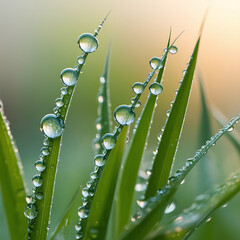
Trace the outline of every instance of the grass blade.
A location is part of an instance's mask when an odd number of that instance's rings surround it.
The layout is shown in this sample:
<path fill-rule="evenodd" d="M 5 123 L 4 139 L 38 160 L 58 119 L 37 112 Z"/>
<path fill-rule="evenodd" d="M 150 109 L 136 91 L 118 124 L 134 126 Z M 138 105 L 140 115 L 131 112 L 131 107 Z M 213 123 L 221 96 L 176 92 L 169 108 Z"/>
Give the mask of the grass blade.
<path fill-rule="evenodd" d="M 184 121 L 186 111 L 190 94 L 191 87 L 196 64 L 199 46 L 200 40 L 200 36 L 194 50 L 187 69 L 175 100 L 168 119 L 167 120 L 163 134 L 157 150 L 157 153 L 154 160 L 153 166 L 145 196 L 146 199 L 156 194 L 157 190 L 167 184 L 167 183 L 173 163 L 174 158 L 181 133 Z"/>
<path fill-rule="evenodd" d="M 190 208 L 186 209 L 180 214 L 176 216 L 172 220 L 149 235 L 149 239 L 185 239 L 189 238 L 192 233 L 203 223 L 210 217 L 215 210 L 222 206 L 240 191 L 240 173 L 237 173 L 232 177 L 224 184 L 213 190 L 203 195 L 198 196 L 195 201 Z"/>
<path fill-rule="evenodd" d="M 135 218 L 135 222 L 130 226 L 130 229 L 123 233 L 120 239 L 123 240 L 139 239 L 143 239 L 150 233 L 154 226 L 160 223 L 164 211 L 172 199 L 179 186 L 184 179 L 191 170 L 197 163 L 217 141 L 220 138 L 230 129 L 234 126 L 235 123 L 239 121 L 240 117 L 240 114 L 239 114 L 234 118 L 226 125 L 216 134 L 207 141 L 205 145 L 198 150 L 193 158 L 187 160 L 186 165 L 182 169 L 177 171 L 175 175 L 170 178 L 169 183 L 159 190 L 155 196 L 148 199 L 146 203 L 144 208 L 139 211 L 138 217 Z"/>
<path fill-rule="evenodd" d="M 100 78 L 100 87 L 98 97 L 99 106 L 98 109 L 98 117 L 96 125 L 98 137 L 94 139 L 93 144 L 94 151 L 95 155 L 98 154 L 102 153 L 104 149 L 101 143 L 101 139 L 103 135 L 112 131 L 111 112 L 110 105 L 111 107 L 110 101 L 108 85 L 109 87 L 109 66 L 111 45 L 110 43 L 107 53 L 104 70 Z"/>
<path fill-rule="evenodd" d="M 122 128 L 122 134 L 120 135 L 116 145 L 111 152 L 108 159 L 103 172 L 100 180 L 92 203 L 91 210 L 89 216 L 86 230 L 84 239 L 92 239 L 93 234 L 96 234 L 96 238 L 100 240 L 105 238 L 108 224 L 108 220 L 111 212 L 111 208 L 112 204 L 118 177 L 119 170 L 122 162 L 123 150 L 124 150 L 126 134 L 127 132 L 127 127 Z"/>
<path fill-rule="evenodd" d="M 130 146 L 124 162 L 125 162 L 123 167 L 116 197 L 116 205 L 115 203 L 118 219 L 118 234 L 122 231 L 125 225 L 128 224 L 130 217 L 132 204 L 134 196 L 134 190 L 141 161 L 149 130 L 151 123 L 152 118 L 154 114 L 155 105 L 157 100 L 157 96 L 149 93 L 148 99 L 146 103 L 139 119 L 135 126 L 135 132 L 131 140 Z M 162 78 L 167 58 L 167 54 L 166 54 L 163 61 L 163 66 L 160 70 L 156 82 L 161 83 Z M 167 47 L 168 48 L 170 44 L 171 33 L 170 31 Z"/>
<path fill-rule="evenodd" d="M 20 239 L 25 239 L 26 232 L 27 226 L 27 220 L 23 214 L 26 203 L 25 199 L 26 195 L 24 184 L 23 175 L 22 164 L 19 156 L 18 151 L 10 131 L 9 124 L 4 114 L 3 109 L 2 103 L 0 100 L 0 186 L 2 194 L 3 202 L 11 239 L 15 240 Z"/>
<path fill-rule="evenodd" d="M 36 190 L 43 193 L 44 198 L 40 200 L 36 198 L 35 200 L 35 204 L 37 207 L 38 212 L 38 216 L 34 219 L 30 221 L 29 226 L 29 238 L 38 240 L 42 240 L 46 239 L 49 226 L 49 221 L 51 213 L 54 189 L 56 176 L 61 143 L 63 135 L 61 136 L 50 140 L 51 150 L 50 154 L 45 158 L 46 168 L 42 173 L 41 176 L 43 180 L 43 185 Z M 76 85 L 72 86 L 67 86 L 67 94 L 63 96 L 64 105 L 61 111 L 61 117 L 65 124 L 67 118 L 67 114 L 70 106 L 71 101 Z M 78 68 L 79 73 L 80 73 L 88 55 L 88 53 L 81 54 L 84 59 L 82 63 L 79 63 Z M 94 36 L 96 37 L 100 30 L 108 15 L 107 15 L 103 21 L 95 32 Z"/>

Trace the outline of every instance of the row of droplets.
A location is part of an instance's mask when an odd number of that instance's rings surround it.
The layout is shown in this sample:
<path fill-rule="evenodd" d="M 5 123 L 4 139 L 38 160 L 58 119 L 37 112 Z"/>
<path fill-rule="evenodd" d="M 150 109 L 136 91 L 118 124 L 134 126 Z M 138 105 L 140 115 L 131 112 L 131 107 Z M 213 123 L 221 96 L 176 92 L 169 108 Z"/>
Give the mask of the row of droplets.
<path fill-rule="evenodd" d="M 78 208 L 79 222 L 74 226 L 77 232 L 76 239 L 81 239 L 83 238 L 91 205 L 92 200 L 103 169 L 111 150 L 116 145 L 118 137 L 123 127 L 123 126 L 130 125 L 135 119 L 135 113 L 133 109 L 141 105 L 139 99 L 145 88 L 154 75 L 156 71 L 163 67 L 163 61 L 167 53 L 167 50 L 174 55 L 177 51 L 177 46 L 172 46 L 168 49 L 166 49 L 164 54 L 162 58 L 154 57 L 149 61 L 150 65 L 153 70 L 148 76 L 144 83 L 137 82 L 132 85 L 133 92 L 137 95 L 131 99 L 131 105 L 121 105 L 115 109 L 114 114 L 114 118 L 117 124 L 119 124 L 115 129 L 113 133 L 107 133 L 101 138 L 101 142 L 104 149 L 103 153 L 99 154 L 94 157 L 95 169 L 90 175 L 91 179 L 82 190 L 83 200 L 82 206 Z M 163 88 L 161 84 L 155 82 L 150 85 L 149 89 L 151 94 L 158 95 L 162 92 Z M 102 84 L 105 83 L 105 79 L 102 77 L 100 77 L 100 81 Z M 97 130 L 102 129 L 98 122 L 96 126 Z M 96 231 L 94 231 L 94 237 L 96 237 Z M 101 137 L 96 135 L 97 140 Z M 102 99 L 98 99 L 100 103 Z"/>
<path fill-rule="evenodd" d="M 61 97 L 55 100 L 55 105 L 56 105 L 53 109 L 54 114 L 48 114 L 43 117 L 40 124 L 40 129 L 45 137 L 39 158 L 35 163 L 35 167 L 38 172 L 32 179 L 34 187 L 32 191 L 32 195 L 26 197 L 27 205 L 24 212 L 25 216 L 29 219 L 28 234 L 28 239 L 31 239 L 31 235 L 34 223 L 34 219 L 37 217 L 38 213 L 36 202 L 38 200 L 42 200 L 44 196 L 41 188 L 43 184 L 43 179 L 41 175 L 45 171 L 46 167 L 46 163 L 47 159 L 51 152 L 53 143 L 53 139 L 60 137 L 63 133 L 65 127 L 64 120 L 69 103 L 80 73 L 82 67 L 85 63 L 86 58 L 88 54 L 93 52 L 97 49 L 98 45 L 98 41 L 96 37 L 102 23 L 97 31 L 94 35 L 87 33 L 80 35 L 78 42 L 80 48 L 83 52 L 83 54 L 77 58 L 77 65 L 73 68 L 67 68 L 62 71 L 60 75 L 61 80 L 65 86 L 60 89 Z"/>

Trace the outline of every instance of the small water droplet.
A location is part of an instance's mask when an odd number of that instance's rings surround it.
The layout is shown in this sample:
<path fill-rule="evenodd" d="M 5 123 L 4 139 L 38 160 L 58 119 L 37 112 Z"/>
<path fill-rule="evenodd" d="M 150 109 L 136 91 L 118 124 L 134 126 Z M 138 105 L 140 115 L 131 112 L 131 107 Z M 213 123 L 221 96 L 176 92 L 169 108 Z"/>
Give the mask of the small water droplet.
<path fill-rule="evenodd" d="M 169 109 L 166 113 L 167 117 L 169 117 L 171 111 Z"/>
<path fill-rule="evenodd" d="M 100 78 L 100 82 L 101 84 L 105 84 L 106 81 L 104 77 L 102 75 Z"/>
<path fill-rule="evenodd" d="M 92 184 L 92 181 L 88 181 L 86 184 L 87 187 L 90 188 Z"/>
<path fill-rule="evenodd" d="M 44 199 L 43 198 L 43 193 L 41 192 L 37 192 L 36 194 L 36 198 L 40 200 Z"/>
<path fill-rule="evenodd" d="M 150 59 L 150 62 L 149 62 L 152 69 L 157 70 L 163 67 L 163 63 L 161 59 L 157 57 L 154 57 Z"/>
<path fill-rule="evenodd" d="M 136 108 L 137 106 L 137 108 L 141 106 L 141 101 L 140 103 L 139 99 L 135 105 Z M 135 100 L 135 98 L 132 98 L 131 100 L 131 104 L 134 104 Z"/>
<path fill-rule="evenodd" d="M 45 170 L 46 166 L 43 161 L 39 160 L 35 162 L 35 166 L 37 170 L 37 171 L 41 172 Z"/>
<path fill-rule="evenodd" d="M 103 103 L 104 99 L 103 96 L 99 95 L 101 96 L 98 96 L 98 101 L 99 103 Z"/>
<path fill-rule="evenodd" d="M 137 183 L 135 186 L 135 190 L 138 192 L 140 192 L 146 190 L 146 186 L 147 188 L 146 184 L 141 183 Z"/>
<path fill-rule="evenodd" d="M 91 228 L 90 231 L 90 237 L 93 239 L 97 239 L 99 236 L 99 230 L 96 228 Z"/>
<path fill-rule="evenodd" d="M 35 187 L 39 187 L 43 184 L 43 180 L 40 175 L 35 175 L 32 179 L 32 181 Z"/>
<path fill-rule="evenodd" d="M 162 92 L 163 88 L 162 85 L 156 82 L 152 83 L 149 87 L 150 92 L 154 95 L 158 95 Z"/>
<path fill-rule="evenodd" d="M 32 196 L 34 195 L 30 195 L 26 196 L 26 201 L 29 205 L 29 203 L 34 203 L 35 201 L 34 197 Z"/>
<path fill-rule="evenodd" d="M 79 239 L 83 237 L 83 234 L 81 233 L 77 233 L 76 235 L 76 239 Z"/>
<path fill-rule="evenodd" d="M 95 37 L 90 33 L 85 33 L 81 35 L 80 34 L 78 41 L 79 46 L 82 51 L 86 53 L 91 53 L 95 51 L 98 47 L 98 41 L 96 37 Z"/>
<path fill-rule="evenodd" d="M 84 57 L 80 56 L 77 58 L 77 60 L 78 64 L 82 65 L 85 61 Z"/>
<path fill-rule="evenodd" d="M 175 176 L 171 176 L 168 180 L 168 184 L 175 180 L 177 178 Z"/>
<path fill-rule="evenodd" d="M 144 208 L 146 206 L 147 202 L 148 201 L 141 200 L 137 200 L 137 203 L 140 208 Z"/>
<path fill-rule="evenodd" d="M 68 68 L 64 69 L 61 73 L 61 79 L 64 85 L 69 86 L 73 86 L 77 83 L 78 79 L 78 75 L 79 75 L 77 70 L 72 68 Z"/>
<path fill-rule="evenodd" d="M 232 127 L 231 127 L 226 131 L 230 132 L 234 130 L 234 129 L 233 125 Z"/>
<path fill-rule="evenodd" d="M 90 175 L 91 179 L 96 179 L 98 176 L 96 172 L 92 172 Z"/>
<path fill-rule="evenodd" d="M 62 95 L 66 95 L 68 92 L 67 88 L 65 87 L 64 87 L 60 89 L 60 91 Z"/>
<path fill-rule="evenodd" d="M 174 46 L 169 47 L 169 53 L 174 54 L 176 54 L 178 52 L 178 48 L 177 47 L 173 45 Z"/>
<path fill-rule="evenodd" d="M 44 146 L 41 150 L 41 152 L 44 156 L 48 156 L 50 153 L 49 148 L 45 147 Z"/>
<path fill-rule="evenodd" d="M 187 158 L 186 166 L 192 165 L 194 160 L 193 158 L 189 158 L 188 160 Z"/>
<path fill-rule="evenodd" d="M 100 154 L 98 155 L 96 155 L 94 159 L 95 165 L 99 167 L 104 166 L 106 162 L 105 156 Z"/>
<path fill-rule="evenodd" d="M 75 225 L 75 227 L 76 231 L 80 231 L 81 229 L 81 223 L 79 223 Z"/>
<path fill-rule="evenodd" d="M 78 210 L 78 214 L 80 218 L 87 218 L 88 216 L 88 210 L 83 207 L 80 207 Z"/>
<path fill-rule="evenodd" d="M 133 92 L 137 94 L 141 94 L 144 90 L 144 88 L 145 88 L 143 83 L 137 82 L 132 85 Z"/>
<path fill-rule="evenodd" d="M 64 102 L 62 98 L 57 98 L 55 101 L 56 106 L 59 108 L 63 106 L 64 104 Z"/>
<path fill-rule="evenodd" d="M 211 217 L 207 219 L 206 222 L 210 222 L 211 221 Z"/>
<path fill-rule="evenodd" d="M 114 117 L 117 123 L 119 123 L 121 125 L 130 125 L 135 119 L 135 113 L 129 106 L 125 105 L 120 105 L 120 106 L 116 108 L 114 113 Z"/>
<path fill-rule="evenodd" d="M 96 129 L 99 130 L 103 129 L 102 128 L 101 124 L 99 123 L 96 124 Z"/>
<path fill-rule="evenodd" d="M 225 204 L 221 207 L 223 208 L 227 207 L 227 204 Z"/>
<path fill-rule="evenodd" d="M 36 217 L 38 214 L 37 206 L 33 203 L 29 203 L 29 205 L 28 203 L 25 209 L 24 214 L 27 218 L 31 220 L 36 218 Z"/>
<path fill-rule="evenodd" d="M 86 187 L 82 189 L 82 194 L 84 198 L 85 196 L 85 198 L 89 196 L 89 188 Z"/>
<path fill-rule="evenodd" d="M 117 141 L 114 135 L 115 134 L 108 133 L 106 134 L 102 137 L 102 143 L 103 147 L 107 150 L 111 149 L 116 145 L 116 141 Z"/>
<path fill-rule="evenodd" d="M 181 184 L 181 185 L 185 183 L 185 179 L 183 179 L 180 184 Z"/>
<path fill-rule="evenodd" d="M 53 114 L 46 114 L 42 119 L 40 124 L 41 126 L 40 128 L 44 135 L 50 138 L 55 138 L 61 136 L 64 130 L 64 123 L 62 119 Z"/>
<path fill-rule="evenodd" d="M 172 202 L 165 210 L 166 215 L 167 214 L 170 213 L 174 211 L 176 207 L 176 205 Z"/>

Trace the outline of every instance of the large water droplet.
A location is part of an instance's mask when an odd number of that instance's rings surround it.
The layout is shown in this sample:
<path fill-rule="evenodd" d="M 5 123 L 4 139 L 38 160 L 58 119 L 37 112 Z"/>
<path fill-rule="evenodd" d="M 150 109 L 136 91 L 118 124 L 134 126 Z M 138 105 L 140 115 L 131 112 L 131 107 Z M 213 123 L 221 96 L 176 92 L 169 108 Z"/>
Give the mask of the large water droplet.
<path fill-rule="evenodd" d="M 46 166 L 43 161 L 39 160 L 35 162 L 35 166 L 38 171 L 41 172 L 45 170 Z"/>
<path fill-rule="evenodd" d="M 72 68 L 68 68 L 64 69 L 61 73 L 61 79 L 64 85 L 65 84 L 67 86 L 74 86 L 77 82 L 78 78 L 78 74 L 79 75 L 77 70 Z"/>
<path fill-rule="evenodd" d="M 133 84 L 132 88 L 134 92 L 134 93 L 139 94 L 141 94 L 144 90 L 144 84 L 139 82 L 137 82 Z"/>
<path fill-rule="evenodd" d="M 88 210 L 83 207 L 80 207 L 78 210 L 78 214 L 80 218 L 87 218 L 88 216 Z"/>
<path fill-rule="evenodd" d="M 163 63 L 161 59 L 157 57 L 154 57 L 150 59 L 150 62 L 149 62 L 152 69 L 157 70 L 163 67 Z"/>
<path fill-rule="evenodd" d="M 115 134 L 113 134 L 108 133 L 104 135 L 102 139 L 102 143 L 103 147 L 107 150 L 112 149 L 116 144 L 116 139 L 114 135 Z"/>
<path fill-rule="evenodd" d="M 173 45 L 174 46 L 169 47 L 169 53 L 174 54 L 176 54 L 178 52 L 178 48 L 177 47 Z"/>
<path fill-rule="evenodd" d="M 104 165 L 105 165 L 106 160 L 104 156 L 105 155 L 98 154 L 100 155 L 96 155 L 94 159 L 94 161 L 96 165 L 96 166 L 100 167 Z"/>
<path fill-rule="evenodd" d="M 36 205 L 34 203 L 31 203 L 27 204 L 27 205 L 25 209 L 24 214 L 27 218 L 31 220 L 36 218 L 37 214 L 38 216 L 38 211 Z"/>
<path fill-rule="evenodd" d="M 114 117 L 117 123 L 119 123 L 121 125 L 130 125 L 135 119 L 135 113 L 129 106 L 125 105 L 120 105 L 120 106 L 116 108 L 114 113 Z"/>
<path fill-rule="evenodd" d="M 98 46 L 98 42 L 97 38 L 95 38 L 92 34 L 88 33 L 83 33 L 85 34 L 80 35 L 78 41 L 79 46 L 83 52 L 84 51 L 86 53 L 91 53 L 95 51 L 96 50 Z"/>
<path fill-rule="evenodd" d="M 64 130 L 64 123 L 62 119 L 53 114 L 46 114 L 42 119 L 40 124 L 41 126 L 41 128 L 40 128 L 44 135 L 50 138 L 56 138 L 62 135 L 62 134 Z"/>
<path fill-rule="evenodd" d="M 149 87 L 150 92 L 154 95 L 158 95 L 162 92 L 163 88 L 162 85 L 156 82 L 152 83 Z"/>
<path fill-rule="evenodd" d="M 32 179 L 32 181 L 35 187 L 39 187 L 43 184 L 43 180 L 40 175 L 35 175 Z"/>

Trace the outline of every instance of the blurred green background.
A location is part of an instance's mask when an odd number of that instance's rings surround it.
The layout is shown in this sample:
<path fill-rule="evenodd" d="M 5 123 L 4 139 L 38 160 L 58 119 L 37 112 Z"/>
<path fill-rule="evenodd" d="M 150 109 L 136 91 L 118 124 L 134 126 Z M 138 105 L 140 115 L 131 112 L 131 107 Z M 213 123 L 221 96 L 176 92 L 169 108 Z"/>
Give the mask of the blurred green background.
<path fill-rule="evenodd" d="M 11 124 L 11 129 L 17 143 L 23 162 L 26 180 L 31 189 L 31 178 L 35 174 L 34 163 L 38 158 L 43 137 L 39 129 L 39 123 L 44 114 L 51 113 L 56 98 L 60 96 L 59 90 L 62 86 L 59 73 L 65 68 L 75 66 L 77 57 L 81 52 L 77 45 L 77 39 L 80 34 L 86 32 L 93 32 L 110 9 L 112 12 L 100 33 L 98 50 L 89 56 L 78 84 L 71 106 L 64 134 L 63 144 L 56 185 L 50 232 L 55 228 L 58 219 L 62 216 L 67 205 L 79 184 L 83 186 L 88 179 L 93 166 L 92 140 L 96 134 L 95 123 L 97 116 L 97 102 L 96 97 L 99 86 L 99 76 L 102 72 L 107 48 L 110 40 L 112 40 L 112 48 L 110 70 L 110 83 L 112 111 L 120 104 L 128 104 L 133 96 L 131 85 L 137 81 L 143 82 L 151 70 L 148 61 L 153 56 L 161 56 L 166 45 L 170 27 L 172 27 L 172 34 L 175 38 L 181 31 L 186 30 L 176 43 L 179 49 L 177 54 L 169 57 L 163 83 L 164 90 L 159 98 L 148 146 L 146 157 L 150 158 L 157 142 L 157 137 L 165 121 L 166 113 L 175 95 L 174 91 L 178 88 L 182 75 L 194 47 L 204 14 L 209 10 L 203 33 L 198 62 L 205 81 L 206 94 L 210 103 L 214 103 L 229 119 L 239 112 L 240 68 L 240 1 L 236 0 L 225 1 L 221 0 L 184 0 L 180 1 L 144 0 L 121 1 L 99 0 L 84 1 L 76 0 L 7 1 L 0 0 L 0 29 L 1 33 L 0 44 L 0 97 L 4 104 L 5 112 Z M 195 79 L 182 137 L 176 160 L 176 166 L 181 167 L 186 158 L 191 157 L 199 146 L 200 95 L 197 79 Z M 191 239 L 201 239 L 201 232 L 207 231 L 210 239 L 239 239 L 239 227 L 240 213 L 238 204 L 240 197 L 238 196 L 225 208 L 220 210 L 209 223 L 205 223 Z M 209 155 L 209 167 L 215 183 L 222 183 L 239 165 L 239 156 L 226 138 L 221 140 Z M 197 187 L 202 175 L 196 167 L 177 194 L 183 198 L 177 202 L 176 212 L 189 205 L 196 195 L 202 193 Z M 0 217 L 0 239 L 9 239 L 5 218 L 1 202 Z M 219 128 L 213 121 L 213 134 Z M 142 104 L 146 98 L 146 93 L 142 99 Z"/>

